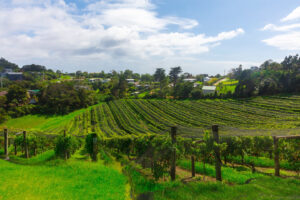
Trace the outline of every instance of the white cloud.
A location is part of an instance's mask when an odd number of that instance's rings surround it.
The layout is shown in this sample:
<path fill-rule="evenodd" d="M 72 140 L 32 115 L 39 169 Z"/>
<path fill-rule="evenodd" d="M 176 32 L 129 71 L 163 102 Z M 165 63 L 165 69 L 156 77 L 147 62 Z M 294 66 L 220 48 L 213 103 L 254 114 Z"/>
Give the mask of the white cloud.
<path fill-rule="evenodd" d="M 282 32 L 286 32 L 284 33 L 278 34 L 269 38 L 263 40 L 261 41 L 268 45 L 275 47 L 281 50 L 287 50 L 291 51 L 296 50 L 300 50 L 300 23 L 296 23 L 292 24 L 278 26 L 273 24 L 268 24 L 264 26 L 261 30 L 264 31 L 268 30 L 271 31 Z M 282 19 L 281 18 L 281 22 L 286 22 L 291 20 L 300 19 L 300 7 L 298 7 L 295 9 L 288 15 Z"/>
<path fill-rule="evenodd" d="M 283 22 L 284 22 L 292 20 L 300 19 L 300 6 L 295 9 L 289 14 L 285 17 L 280 20 Z"/>
<path fill-rule="evenodd" d="M 171 16 L 159 16 L 155 9 L 155 5 L 147 0 L 103 0 L 88 4 L 85 9 L 80 10 L 73 5 L 65 3 L 63 0 L 13 0 L 10 4 L 3 0 L 0 1 L 0 21 L 0 55 L 4 57 L 28 61 L 42 59 L 49 63 L 53 60 L 63 61 L 63 63 L 71 63 L 75 64 L 80 59 L 87 61 L 97 58 L 110 60 L 113 62 L 118 59 L 125 60 L 138 60 L 169 56 L 173 57 L 184 56 L 188 56 L 210 51 L 210 49 L 221 44 L 223 40 L 228 40 L 244 33 L 243 29 L 239 28 L 225 32 L 221 32 L 215 36 L 207 36 L 204 34 L 196 34 L 188 31 L 199 24 L 196 20 Z M 170 31 L 170 25 L 175 25 L 182 31 Z"/>
<path fill-rule="evenodd" d="M 268 24 L 264 26 L 261 30 L 266 31 L 266 30 L 277 31 L 281 31 L 283 32 L 290 31 L 294 29 L 300 28 L 300 23 L 296 24 L 294 24 L 281 26 L 277 26 L 273 24 Z"/>
<path fill-rule="evenodd" d="M 289 33 L 277 35 L 268 39 L 263 40 L 266 44 L 271 46 L 276 47 L 282 50 L 300 50 L 300 32 L 292 32 L 290 33 Z"/>

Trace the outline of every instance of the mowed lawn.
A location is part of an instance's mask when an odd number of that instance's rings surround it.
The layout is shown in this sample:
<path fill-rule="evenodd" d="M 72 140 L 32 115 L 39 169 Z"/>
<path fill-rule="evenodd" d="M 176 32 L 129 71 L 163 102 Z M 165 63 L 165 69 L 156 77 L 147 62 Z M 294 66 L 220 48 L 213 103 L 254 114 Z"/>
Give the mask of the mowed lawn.
<path fill-rule="evenodd" d="M 91 199 L 120 200 L 126 199 L 126 185 L 127 181 L 125 176 L 121 174 L 118 170 L 107 167 L 100 163 L 93 163 L 85 161 L 81 161 L 71 160 L 66 162 L 64 161 L 56 160 L 48 161 L 42 165 L 29 165 L 15 164 L 4 160 L 0 160 L 0 199 L 6 200 L 27 199 Z"/>

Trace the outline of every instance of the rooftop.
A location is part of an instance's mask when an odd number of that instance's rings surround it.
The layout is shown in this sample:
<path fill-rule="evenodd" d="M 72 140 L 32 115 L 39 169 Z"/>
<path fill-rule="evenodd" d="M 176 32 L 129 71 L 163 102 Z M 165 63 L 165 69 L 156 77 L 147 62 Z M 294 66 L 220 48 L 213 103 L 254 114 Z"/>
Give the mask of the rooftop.
<path fill-rule="evenodd" d="M 202 90 L 216 90 L 216 86 L 203 86 Z"/>

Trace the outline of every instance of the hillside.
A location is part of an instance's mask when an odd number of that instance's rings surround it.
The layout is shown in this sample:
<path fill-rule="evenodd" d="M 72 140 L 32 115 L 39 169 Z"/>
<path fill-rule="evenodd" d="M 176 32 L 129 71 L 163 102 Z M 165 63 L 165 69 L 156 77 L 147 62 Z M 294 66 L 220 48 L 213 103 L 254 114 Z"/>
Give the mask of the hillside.
<path fill-rule="evenodd" d="M 162 134 L 169 130 L 170 126 L 179 126 L 179 134 L 186 136 L 199 136 L 213 124 L 218 124 L 222 135 L 280 135 L 293 134 L 300 131 L 300 96 L 270 96 L 268 97 L 259 97 L 241 100 L 209 100 L 211 99 L 193 101 L 187 100 L 183 101 L 161 100 L 131 100 L 127 99 L 112 101 L 107 103 L 103 103 L 62 116 L 53 116 L 33 115 L 25 116 L 20 118 L 12 119 L 1 125 L 1 128 L 8 127 L 10 131 L 15 132 L 25 129 L 32 132 L 42 132 L 48 134 L 57 134 L 62 133 L 64 129 L 69 133 L 76 135 L 85 135 L 91 132 L 97 132 L 99 136 L 106 137 L 146 134 Z"/>

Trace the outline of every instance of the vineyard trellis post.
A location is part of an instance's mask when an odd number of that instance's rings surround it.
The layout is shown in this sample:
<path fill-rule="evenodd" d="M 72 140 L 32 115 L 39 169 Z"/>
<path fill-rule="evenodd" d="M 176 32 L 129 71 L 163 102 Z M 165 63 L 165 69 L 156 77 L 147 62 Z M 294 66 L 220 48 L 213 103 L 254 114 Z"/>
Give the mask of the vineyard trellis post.
<path fill-rule="evenodd" d="M 92 160 L 92 161 L 96 162 L 97 160 L 98 147 L 98 143 L 97 134 L 95 133 L 93 134 L 92 135 L 93 145 L 92 143 L 93 147 Z"/>
<path fill-rule="evenodd" d="M 29 158 L 28 146 L 27 141 L 27 132 L 25 131 L 23 131 L 23 139 L 24 139 L 23 143 L 24 141 L 23 145 L 24 143 L 25 154 L 25 158 Z"/>
<path fill-rule="evenodd" d="M 192 154 L 191 158 L 192 172 L 192 177 L 195 177 L 195 158 Z"/>
<path fill-rule="evenodd" d="M 64 152 L 64 159 L 67 160 L 68 160 L 68 151 L 65 145 L 64 149 L 65 147 Z M 64 135 L 64 142 L 66 142 L 66 131 L 65 129 L 63 135 L 64 133 L 63 137 Z"/>
<path fill-rule="evenodd" d="M 221 170 L 221 165 L 220 148 L 217 146 L 214 147 L 215 159 L 215 164 L 216 176 L 216 180 L 221 181 L 222 181 Z M 218 145 L 219 144 L 219 140 L 218 125 L 213 125 L 212 128 L 214 143 L 215 141 Z"/>
<path fill-rule="evenodd" d="M 274 148 L 274 156 L 275 172 L 275 176 L 280 176 L 280 167 L 279 154 L 278 141 L 280 138 L 285 139 L 299 139 L 300 137 L 300 135 L 292 135 L 290 136 L 273 136 Z"/>
<path fill-rule="evenodd" d="M 7 129 L 4 129 L 4 153 L 7 160 L 8 157 L 8 133 Z"/>
<path fill-rule="evenodd" d="M 273 136 L 274 148 L 274 156 L 275 172 L 275 176 L 280 176 L 280 168 L 279 157 L 278 142 L 278 138 L 275 136 Z"/>
<path fill-rule="evenodd" d="M 176 137 L 177 127 L 173 126 L 175 127 L 171 127 L 171 135 L 172 145 L 171 166 L 170 172 L 171 180 L 174 181 L 176 177 L 176 151 L 175 147 L 176 141 Z"/>
<path fill-rule="evenodd" d="M 17 154 L 17 144 L 14 140 L 14 152 L 16 156 Z"/>

